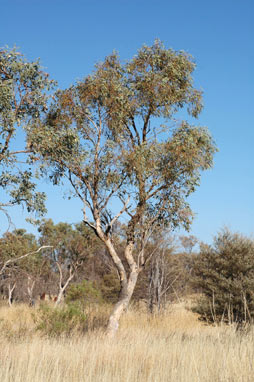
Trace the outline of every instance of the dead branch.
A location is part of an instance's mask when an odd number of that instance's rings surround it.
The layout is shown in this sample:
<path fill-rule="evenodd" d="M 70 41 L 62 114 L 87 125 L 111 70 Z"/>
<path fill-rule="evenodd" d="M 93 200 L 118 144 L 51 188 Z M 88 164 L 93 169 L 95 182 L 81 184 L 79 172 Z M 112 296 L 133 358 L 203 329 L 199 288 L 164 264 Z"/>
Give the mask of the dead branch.
<path fill-rule="evenodd" d="M 38 253 L 43 249 L 50 248 L 54 248 L 51 246 L 41 246 L 38 250 L 31 252 L 30 252 L 19 257 L 10 259 L 5 262 L 0 271 L 0 275 L 2 275 L 4 271 L 8 264 L 18 261 L 31 255 Z"/>

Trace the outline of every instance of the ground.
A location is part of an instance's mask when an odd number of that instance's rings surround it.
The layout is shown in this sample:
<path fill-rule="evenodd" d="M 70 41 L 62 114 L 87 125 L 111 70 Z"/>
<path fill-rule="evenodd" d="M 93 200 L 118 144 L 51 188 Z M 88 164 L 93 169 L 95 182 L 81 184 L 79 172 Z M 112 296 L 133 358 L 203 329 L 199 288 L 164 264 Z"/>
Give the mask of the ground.
<path fill-rule="evenodd" d="M 131 307 L 121 322 L 120 329 L 116 337 L 110 340 L 105 338 L 102 329 L 88 332 L 82 336 L 73 334 L 67 338 L 47 338 L 39 332 L 34 330 L 34 320 L 32 315 L 36 314 L 36 309 L 29 308 L 23 305 L 18 305 L 11 308 L 4 307 L 0 308 L 0 323 L 1 327 L 0 344 L 0 381 L 25 382 L 70 382 L 74 381 L 97 382 L 162 382 L 231 381 L 253 381 L 254 365 L 254 333 L 252 329 L 240 332 L 233 326 L 209 326 L 199 321 L 198 316 L 189 310 L 191 303 L 189 299 L 169 306 L 163 314 L 152 316 L 140 308 Z M 97 307 L 92 314 L 106 317 L 109 311 L 109 307 Z"/>

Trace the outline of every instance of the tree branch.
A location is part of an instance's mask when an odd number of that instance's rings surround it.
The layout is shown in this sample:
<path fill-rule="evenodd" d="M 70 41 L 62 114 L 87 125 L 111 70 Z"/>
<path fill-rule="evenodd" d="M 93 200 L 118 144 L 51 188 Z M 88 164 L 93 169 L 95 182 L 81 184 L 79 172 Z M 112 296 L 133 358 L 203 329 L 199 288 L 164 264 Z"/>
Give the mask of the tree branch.
<path fill-rule="evenodd" d="M 117 191 L 122 185 L 125 180 L 127 176 L 125 176 L 119 184 L 114 187 L 106 198 L 104 203 L 100 208 L 101 211 L 106 207 L 108 202 L 110 199 Z"/>
<path fill-rule="evenodd" d="M 141 145 L 139 133 L 138 133 L 135 122 L 133 115 L 131 118 L 132 126 L 134 130 L 137 140 L 139 146 Z"/>
<path fill-rule="evenodd" d="M 53 246 L 41 246 L 38 250 L 31 252 L 28 253 L 19 257 L 12 259 L 7 260 L 2 267 L 0 271 L 0 275 L 3 274 L 4 271 L 8 264 L 13 263 L 11 262 L 15 262 L 22 259 L 34 254 L 38 253 L 43 249 L 49 248 L 53 248 Z"/>
<path fill-rule="evenodd" d="M 142 143 L 146 142 L 147 129 L 149 120 L 151 115 L 151 108 L 150 106 L 144 122 L 143 130 L 142 139 Z"/>
<path fill-rule="evenodd" d="M 120 216 L 126 211 L 128 203 L 129 203 L 130 197 L 128 197 L 123 207 L 119 212 L 111 221 L 107 226 L 106 230 L 105 231 L 105 232 L 107 236 L 110 231 L 113 225 Z"/>
<path fill-rule="evenodd" d="M 20 150 L 18 151 L 14 151 L 9 153 L 9 155 L 21 154 L 24 153 L 24 154 L 28 153 L 32 153 L 32 151 L 30 150 Z"/>

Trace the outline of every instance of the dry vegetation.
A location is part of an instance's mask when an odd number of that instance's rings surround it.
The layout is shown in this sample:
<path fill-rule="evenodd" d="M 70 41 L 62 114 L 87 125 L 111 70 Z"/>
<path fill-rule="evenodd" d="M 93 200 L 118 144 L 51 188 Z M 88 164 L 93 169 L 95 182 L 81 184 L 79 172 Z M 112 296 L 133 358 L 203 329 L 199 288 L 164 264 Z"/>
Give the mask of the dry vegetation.
<path fill-rule="evenodd" d="M 220 326 L 214 327 L 201 324 L 196 315 L 186 309 L 186 304 L 181 303 L 173 306 L 164 314 L 157 316 L 150 316 L 144 311 L 131 308 L 122 321 L 120 331 L 112 341 L 104 338 L 102 330 L 90 331 L 82 337 L 73 334 L 72 338 L 49 339 L 34 330 L 34 320 L 31 313 L 37 311 L 21 305 L 10 308 L 0 307 L 1 332 L 0 349 L 0 382 L 55 382 L 74 381 L 97 382 L 101 381 L 120 382 L 136 382 L 176 381 L 180 382 L 193 381 L 253 381 L 254 369 L 254 332 L 250 330 L 243 332 L 236 331 L 233 327 Z M 101 308 L 96 312 L 102 316 L 109 313 Z"/>

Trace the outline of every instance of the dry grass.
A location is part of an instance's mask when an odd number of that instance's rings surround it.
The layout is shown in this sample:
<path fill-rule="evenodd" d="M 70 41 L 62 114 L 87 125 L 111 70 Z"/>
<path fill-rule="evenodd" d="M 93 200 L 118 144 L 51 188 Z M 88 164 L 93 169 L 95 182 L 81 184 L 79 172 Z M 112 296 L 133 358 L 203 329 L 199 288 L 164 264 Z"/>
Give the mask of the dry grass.
<path fill-rule="evenodd" d="M 192 382 L 219 381 L 238 382 L 254 381 L 254 334 L 251 330 L 247 333 L 236 332 L 233 327 L 211 327 L 202 325 L 194 314 L 186 310 L 184 304 L 176 304 L 166 313 L 160 316 L 149 316 L 144 312 L 130 309 L 122 321 L 119 332 L 114 340 L 109 340 L 104 337 L 101 331 L 91 332 L 80 338 L 76 337 L 65 339 L 45 339 L 34 332 L 30 309 L 20 306 L 9 309 L 5 308 L 0 308 L 0 319 L 4 319 L 1 325 L 9 328 L 9 333 L 14 333 L 8 337 L 8 330 L 3 329 L 0 341 L 0 382 L 70 382 L 74 381 L 95 382 Z"/>

